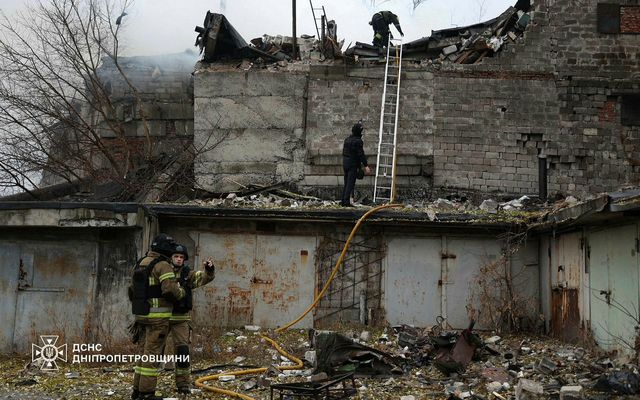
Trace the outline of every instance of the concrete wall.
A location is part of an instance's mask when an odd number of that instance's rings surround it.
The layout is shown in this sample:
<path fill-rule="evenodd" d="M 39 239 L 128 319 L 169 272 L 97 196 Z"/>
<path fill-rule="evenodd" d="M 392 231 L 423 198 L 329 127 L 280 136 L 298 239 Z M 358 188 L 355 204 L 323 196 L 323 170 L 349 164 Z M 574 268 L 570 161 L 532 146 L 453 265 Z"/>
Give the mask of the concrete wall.
<path fill-rule="evenodd" d="M 535 3 L 532 21 L 523 37 L 507 42 L 495 57 L 488 57 L 473 65 L 444 64 L 437 68 L 408 63 L 403 66 L 398 145 L 398 182 L 400 196 L 422 197 L 443 192 L 476 191 L 509 194 L 538 194 L 538 162 L 547 162 L 549 192 L 584 196 L 589 193 L 616 189 L 622 185 L 638 183 L 640 169 L 640 126 L 622 126 L 620 113 L 624 95 L 640 93 L 638 81 L 640 36 L 632 34 L 603 34 L 597 32 L 596 0 L 584 2 L 561 2 L 549 0 Z M 246 71 L 201 69 L 195 77 L 196 141 L 201 143 L 213 136 L 226 140 L 224 145 L 204 156 L 196 166 L 197 181 L 214 192 L 238 189 L 222 179 L 260 183 L 284 180 L 293 181 L 301 188 L 332 197 L 340 191 L 342 182 L 341 155 L 342 143 L 354 121 L 365 120 L 365 151 L 375 163 L 383 71 L 381 66 L 311 66 L 304 73 L 298 65 L 295 71 Z M 372 178 L 357 183 L 360 191 L 369 192 Z"/>
<path fill-rule="evenodd" d="M 238 190 L 241 184 L 265 184 L 282 180 L 297 181 L 302 178 L 305 157 L 303 124 L 305 116 L 304 99 L 306 95 L 307 77 L 303 74 L 283 74 L 266 72 L 217 72 L 201 70 L 196 73 L 195 96 L 199 99 L 195 103 L 195 148 L 209 150 L 200 154 L 194 165 L 198 183 L 204 187 L 222 191 Z"/>

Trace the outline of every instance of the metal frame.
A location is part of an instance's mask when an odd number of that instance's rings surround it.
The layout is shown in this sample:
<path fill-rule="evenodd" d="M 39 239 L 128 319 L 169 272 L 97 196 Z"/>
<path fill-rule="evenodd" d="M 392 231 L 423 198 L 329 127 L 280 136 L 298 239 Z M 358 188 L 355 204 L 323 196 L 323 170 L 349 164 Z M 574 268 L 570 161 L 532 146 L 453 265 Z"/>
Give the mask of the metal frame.
<path fill-rule="evenodd" d="M 382 233 L 367 234 L 364 239 L 356 243 L 352 243 L 350 250 L 326 295 L 321 299 L 320 304 L 314 314 L 314 325 L 325 321 L 330 317 L 343 312 L 364 312 L 368 314 L 366 308 L 379 311 L 382 307 L 383 289 L 382 279 L 384 274 L 383 261 L 385 257 L 385 248 L 379 245 L 382 241 Z M 316 254 L 318 262 L 316 282 L 316 287 L 319 288 L 323 286 L 344 246 L 344 240 L 333 238 L 325 238 L 325 242 L 320 245 Z"/>
<path fill-rule="evenodd" d="M 270 387 L 270 399 L 274 400 L 274 390 L 278 390 L 280 400 L 290 397 L 310 397 L 317 400 L 324 399 L 346 399 L 356 394 L 355 381 L 353 372 L 342 375 L 338 375 L 324 381 L 316 382 L 302 382 L 279 384 L 272 384 Z M 341 383 L 343 388 L 334 387 Z M 351 387 L 347 387 L 346 382 L 350 382 Z"/>

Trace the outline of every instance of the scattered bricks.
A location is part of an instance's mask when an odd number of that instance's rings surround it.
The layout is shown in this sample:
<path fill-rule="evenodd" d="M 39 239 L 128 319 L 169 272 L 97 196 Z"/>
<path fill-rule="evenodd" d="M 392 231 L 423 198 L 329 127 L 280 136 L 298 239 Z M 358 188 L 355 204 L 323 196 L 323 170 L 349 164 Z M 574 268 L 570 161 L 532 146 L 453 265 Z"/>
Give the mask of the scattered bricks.
<path fill-rule="evenodd" d="M 454 44 L 444 48 L 442 51 L 442 53 L 446 56 L 451 55 L 449 54 L 455 53 L 458 49 L 456 45 Z"/>
<path fill-rule="evenodd" d="M 497 211 L 498 204 L 495 200 L 489 199 L 483 201 L 479 208 L 484 211 L 490 213 L 494 214 L 498 212 Z M 498 343 L 496 342 L 491 342 L 485 341 L 485 343 Z M 487 339 L 489 340 L 494 338 L 494 337 Z M 500 337 L 495 336 L 497 337 L 500 341 Z"/>
<path fill-rule="evenodd" d="M 557 368 L 557 367 L 556 363 L 549 359 L 545 357 L 541 359 L 540 360 L 536 367 L 540 371 L 546 374 L 550 374 L 554 372 Z"/>
<path fill-rule="evenodd" d="M 540 383 L 530 380 L 523 378 L 519 380 L 515 390 L 516 400 L 541 400 L 545 399 L 543 387 Z"/>
<path fill-rule="evenodd" d="M 560 390 L 560 400 L 576 400 L 581 399 L 583 398 L 582 393 L 582 387 L 580 386 L 562 386 Z"/>

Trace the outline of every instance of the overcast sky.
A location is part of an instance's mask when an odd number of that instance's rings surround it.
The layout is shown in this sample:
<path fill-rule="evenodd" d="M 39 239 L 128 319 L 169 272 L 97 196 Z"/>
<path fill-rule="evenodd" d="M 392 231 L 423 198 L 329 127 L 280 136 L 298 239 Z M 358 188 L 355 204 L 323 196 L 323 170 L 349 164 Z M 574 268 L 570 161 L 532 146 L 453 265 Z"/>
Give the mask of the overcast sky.
<path fill-rule="evenodd" d="M 202 24 L 207 10 L 224 14 L 240 34 L 248 41 L 264 34 L 275 35 L 291 35 L 292 25 L 292 0 L 135 0 L 134 7 L 126 17 L 125 43 L 127 55 L 148 55 L 180 52 L 193 47 L 196 35 L 194 27 Z M 496 17 L 510 6 L 515 4 L 516 0 L 427 0 L 414 11 L 410 0 L 313 0 L 314 7 L 324 6 L 329 19 L 334 19 L 337 24 L 339 38 L 345 39 L 345 47 L 357 41 L 370 43 L 373 35 L 368 22 L 372 14 L 380 10 L 390 10 L 399 15 L 406 42 L 429 35 L 434 30 L 467 25 Z M 315 29 L 309 0 L 297 0 L 297 36 L 304 34 L 315 35 Z M 0 0 L 0 9 L 9 15 L 29 0 Z"/>

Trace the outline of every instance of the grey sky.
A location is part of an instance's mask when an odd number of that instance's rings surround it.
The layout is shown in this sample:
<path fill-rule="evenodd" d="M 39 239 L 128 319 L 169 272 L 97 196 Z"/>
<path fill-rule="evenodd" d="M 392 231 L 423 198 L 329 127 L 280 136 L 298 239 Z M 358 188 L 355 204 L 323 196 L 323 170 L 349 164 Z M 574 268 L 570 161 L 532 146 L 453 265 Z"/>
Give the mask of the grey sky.
<path fill-rule="evenodd" d="M 147 55 L 179 52 L 193 47 L 196 35 L 194 27 L 202 24 L 207 10 L 223 13 L 246 41 L 266 34 L 291 36 L 291 0 L 285 0 L 136 0 L 134 7 L 126 17 L 125 43 L 127 55 Z M 387 9 L 399 15 L 406 42 L 430 35 L 431 30 L 466 25 L 496 17 L 510 6 L 515 4 L 516 0 L 428 0 L 413 11 L 412 0 L 314 0 L 314 7 L 324 6 L 329 18 L 336 20 L 339 38 L 345 39 L 345 47 L 351 42 L 359 41 L 369 43 L 372 38 L 372 31 L 368 23 L 372 14 L 377 11 Z M 297 34 L 316 34 L 308 0 L 297 0 Z M 11 16 L 13 10 L 21 8 L 26 0 L 0 0 L 0 9 Z"/>

